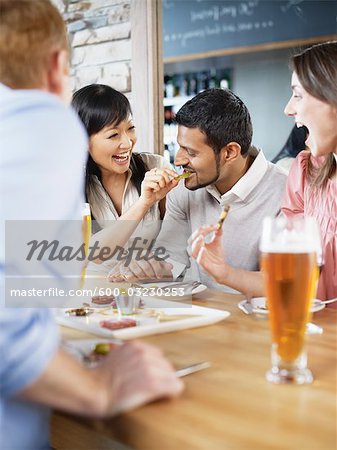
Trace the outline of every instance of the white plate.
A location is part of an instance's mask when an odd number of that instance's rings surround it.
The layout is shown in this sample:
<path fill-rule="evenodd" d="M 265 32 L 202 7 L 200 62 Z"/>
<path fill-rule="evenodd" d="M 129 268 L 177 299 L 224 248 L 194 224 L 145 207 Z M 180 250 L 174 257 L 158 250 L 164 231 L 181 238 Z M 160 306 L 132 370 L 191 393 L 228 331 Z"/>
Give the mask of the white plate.
<path fill-rule="evenodd" d="M 55 318 L 58 324 L 72 328 L 102 336 L 124 339 L 128 339 L 186 329 L 204 326 L 216 323 L 227 318 L 231 314 L 227 311 L 214 309 L 193 305 L 185 307 L 186 305 L 178 307 L 176 302 L 161 300 L 162 307 L 158 309 L 158 299 L 147 299 L 146 304 L 147 308 L 140 313 L 129 317 L 137 320 L 137 326 L 118 330 L 110 330 L 100 327 L 99 321 L 117 318 L 117 314 L 109 311 L 103 314 L 98 311 L 86 317 L 76 317 L 67 315 L 63 309 L 59 310 Z M 160 322 L 156 318 L 143 316 L 147 309 L 154 310 L 159 313 L 164 313 L 167 318 L 170 316 L 179 316 L 179 318 Z"/>
<path fill-rule="evenodd" d="M 264 297 L 255 297 L 257 298 L 252 298 L 249 303 L 252 305 L 254 314 L 255 313 L 262 314 L 268 314 L 269 312 L 267 308 L 266 310 L 266 298 Z M 313 299 L 313 304 L 311 310 L 312 313 L 317 312 L 325 308 L 325 303 L 317 299 Z M 247 300 L 244 300 L 238 303 L 238 307 L 241 309 L 242 305 L 245 305 L 247 302 Z"/>

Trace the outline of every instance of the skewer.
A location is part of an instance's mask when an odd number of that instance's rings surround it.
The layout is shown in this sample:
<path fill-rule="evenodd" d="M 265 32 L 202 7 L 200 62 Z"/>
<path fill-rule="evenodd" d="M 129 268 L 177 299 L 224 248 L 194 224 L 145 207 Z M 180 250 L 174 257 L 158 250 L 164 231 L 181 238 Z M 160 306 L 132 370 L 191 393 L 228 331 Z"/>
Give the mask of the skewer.
<path fill-rule="evenodd" d="M 218 230 L 221 229 L 226 218 L 230 209 L 230 206 L 226 204 L 223 210 L 220 215 L 217 225 L 217 228 Z"/>

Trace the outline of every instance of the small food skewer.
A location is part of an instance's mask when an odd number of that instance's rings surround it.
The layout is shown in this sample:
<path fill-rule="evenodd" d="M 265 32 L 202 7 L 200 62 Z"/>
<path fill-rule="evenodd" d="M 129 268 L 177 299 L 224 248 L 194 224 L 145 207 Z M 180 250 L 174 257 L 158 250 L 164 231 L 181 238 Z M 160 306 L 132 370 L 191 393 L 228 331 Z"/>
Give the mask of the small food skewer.
<path fill-rule="evenodd" d="M 176 177 L 175 180 L 179 181 L 183 179 L 185 179 L 191 176 L 192 172 L 188 171 L 186 171 Z"/>
<path fill-rule="evenodd" d="M 230 206 L 226 204 L 222 212 L 221 213 L 217 224 L 217 228 L 218 230 L 221 229 L 230 209 Z"/>

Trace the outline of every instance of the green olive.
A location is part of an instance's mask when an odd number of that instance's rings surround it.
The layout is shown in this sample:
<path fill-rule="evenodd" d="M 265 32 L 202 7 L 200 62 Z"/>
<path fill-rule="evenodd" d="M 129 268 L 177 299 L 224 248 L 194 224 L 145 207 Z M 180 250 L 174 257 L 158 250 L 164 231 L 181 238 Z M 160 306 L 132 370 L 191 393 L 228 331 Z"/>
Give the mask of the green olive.
<path fill-rule="evenodd" d="M 107 355 L 110 351 L 110 345 L 107 343 L 99 343 L 95 345 L 94 349 L 94 353 L 102 355 Z"/>

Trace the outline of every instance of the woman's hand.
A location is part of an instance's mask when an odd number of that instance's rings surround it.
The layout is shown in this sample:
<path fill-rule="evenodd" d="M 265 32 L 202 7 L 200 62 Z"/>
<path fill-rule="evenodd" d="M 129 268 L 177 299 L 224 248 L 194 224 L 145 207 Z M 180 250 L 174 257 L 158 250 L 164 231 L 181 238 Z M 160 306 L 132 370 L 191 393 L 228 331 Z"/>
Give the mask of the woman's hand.
<path fill-rule="evenodd" d="M 177 179 L 176 181 L 177 173 L 171 169 L 165 168 L 159 169 L 158 167 L 147 172 L 141 186 L 141 194 L 140 199 L 148 208 L 165 197 L 170 190 L 177 186 L 179 181 Z"/>
<path fill-rule="evenodd" d="M 193 233 L 190 239 L 191 245 L 191 253 L 201 267 L 219 283 L 223 283 L 229 270 L 229 267 L 225 261 L 224 257 L 224 253 L 221 242 L 222 230 L 218 229 L 217 225 L 206 225 L 208 226 L 203 226 Z M 209 243 L 205 241 L 207 235 L 211 236 L 213 232 L 213 237 Z"/>

